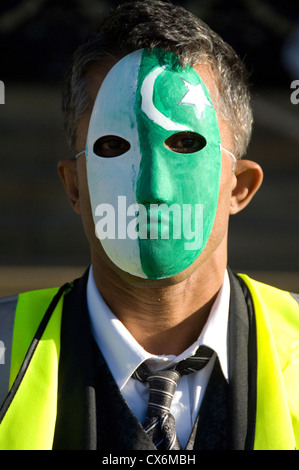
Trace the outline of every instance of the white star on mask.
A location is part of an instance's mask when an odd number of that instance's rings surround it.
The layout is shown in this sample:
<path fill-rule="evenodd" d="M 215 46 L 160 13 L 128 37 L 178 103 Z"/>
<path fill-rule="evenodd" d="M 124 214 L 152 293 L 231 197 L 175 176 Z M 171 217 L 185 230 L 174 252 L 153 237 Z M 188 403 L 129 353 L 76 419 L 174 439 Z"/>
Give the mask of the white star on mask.
<path fill-rule="evenodd" d="M 186 93 L 180 101 L 179 101 L 178 105 L 184 105 L 193 106 L 198 117 L 198 119 L 201 119 L 203 115 L 206 106 L 212 106 L 206 97 L 201 84 L 193 85 L 188 82 L 182 78 L 182 80 L 188 91 Z"/>

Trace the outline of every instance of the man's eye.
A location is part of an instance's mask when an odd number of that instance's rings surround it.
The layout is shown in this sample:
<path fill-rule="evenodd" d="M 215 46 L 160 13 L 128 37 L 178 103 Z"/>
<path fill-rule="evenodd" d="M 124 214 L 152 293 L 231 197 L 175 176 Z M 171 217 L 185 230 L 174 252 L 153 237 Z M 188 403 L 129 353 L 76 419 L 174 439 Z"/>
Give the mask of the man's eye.
<path fill-rule="evenodd" d="M 165 142 L 165 146 L 174 152 L 186 154 L 194 153 L 204 148 L 206 144 L 206 139 L 199 134 L 191 132 L 180 132 L 175 134 L 174 134 L 168 138 Z"/>
<path fill-rule="evenodd" d="M 97 155 L 104 158 L 111 158 L 119 156 L 127 152 L 130 148 L 130 143 L 124 139 L 120 137 L 116 136 L 104 136 L 95 141 L 93 148 L 93 152 Z"/>

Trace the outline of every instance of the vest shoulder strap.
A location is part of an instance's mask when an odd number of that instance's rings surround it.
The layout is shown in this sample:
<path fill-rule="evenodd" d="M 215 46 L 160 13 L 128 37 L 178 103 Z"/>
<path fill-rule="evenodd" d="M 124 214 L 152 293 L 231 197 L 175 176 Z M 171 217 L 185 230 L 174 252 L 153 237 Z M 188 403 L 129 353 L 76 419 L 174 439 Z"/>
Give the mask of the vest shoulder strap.
<path fill-rule="evenodd" d="M 295 294 L 254 280 L 245 275 L 240 275 L 246 283 L 252 295 L 257 319 L 261 316 L 265 318 L 270 329 L 279 355 L 281 370 L 283 370 L 287 367 L 293 352 L 294 341 L 298 344 L 299 332 L 299 294 Z"/>
<path fill-rule="evenodd" d="M 270 450 L 285 450 L 299 448 L 299 411 L 298 406 L 299 384 L 299 306 L 295 296 L 287 292 L 254 280 L 242 274 L 241 277 L 249 289 L 252 297 L 255 313 L 257 337 L 257 401 L 256 418 L 255 449 Z"/>
<path fill-rule="evenodd" d="M 65 285 L 61 289 L 56 288 L 27 292 L 19 295 L 15 306 L 13 328 L 10 368 L 9 391 L 0 410 L 0 449 L 5 450 L 38 449 L 50 449 L 52 445 L 56 415 L 58 366 L 60 346 L 60 330 L 63 299 L 69 285 Z"/>
<path fill-rule="evenodd" d="M 15 380 L 30 345 L 35 335 L 44 316 L 59 288 L 46 288 L 22 293 L 18 295 L 18 300 L 15 313 L 12 348 L 11 367 L 9 389 Z"/>

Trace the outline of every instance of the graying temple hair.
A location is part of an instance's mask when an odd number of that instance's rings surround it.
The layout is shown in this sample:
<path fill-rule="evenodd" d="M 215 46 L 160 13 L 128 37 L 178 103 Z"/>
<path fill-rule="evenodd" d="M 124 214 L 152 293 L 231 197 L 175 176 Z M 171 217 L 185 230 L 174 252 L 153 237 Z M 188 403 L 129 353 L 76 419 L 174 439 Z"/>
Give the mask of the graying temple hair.
<path fill-rule="evenodd" d="M 181 66 L 200 64 L 209 64 L 216 73 L 218 78 L 217 89 L 217 99 L 214 105 L 219 116 L 228 123 L 232 132 L 234 145 L 232 150 L 239 159 L 245 154 L 250 140 L 252 127 L 252 111 L 250 101 L 250 96 L 247 82 L 248 76 L 245 66 L 231 47 L 225 42 L 201 20 L 181 7 L 159 0 L 152 0 L 147 2 L 139 1 L 124 3 L 107 15 L 98 31 L 94 33 L 78 48 L 73 57 L 66 76 L 63 98 L 63 107 L 65 127 L 68 144 L 73 152 L 81 150 L 75 148 L 77 124 L 80 118 L 87 112 L 91 111 L 92 107 L 86 88 L 86 76 L 92 64 L 97 63 L 104 63 L 108 57 L 120 58 L 138 49 L 159 47 L 177 54 Z"/>

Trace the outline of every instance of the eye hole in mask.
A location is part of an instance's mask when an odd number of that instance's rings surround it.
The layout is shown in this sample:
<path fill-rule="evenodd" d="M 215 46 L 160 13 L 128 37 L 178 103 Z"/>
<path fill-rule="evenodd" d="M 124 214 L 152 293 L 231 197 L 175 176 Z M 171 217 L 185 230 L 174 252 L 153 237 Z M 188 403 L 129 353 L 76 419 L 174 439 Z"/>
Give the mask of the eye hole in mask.
<path fill-rule="evenodd" d="M 93 152 L 98 156 L 104 158 L 112 158 L 117 157 L 127 152 L 131 148 L 130 143 L 126 140 L 118 136 L 112 135 L 108 135 L 100 138 L 96 140 L 93 146 Z"/>
<path fill-rule="evenodd" d="M 194 153 L 199 151 L 203 149 L 206 145 L 206 139 L 198 133 L 187 131 L 189 132 L 179 132 L 172 135 L 166 139 L 164 145 L 169 149 L 177 153 L 188 154 Z"/>

